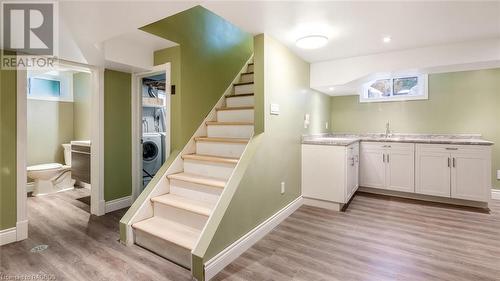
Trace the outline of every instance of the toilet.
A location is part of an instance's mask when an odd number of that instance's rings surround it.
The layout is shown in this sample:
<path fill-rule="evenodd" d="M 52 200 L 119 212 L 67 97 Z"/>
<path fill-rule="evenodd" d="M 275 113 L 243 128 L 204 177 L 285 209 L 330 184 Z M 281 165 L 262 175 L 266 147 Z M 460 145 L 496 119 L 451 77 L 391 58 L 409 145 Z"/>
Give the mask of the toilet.
<path fill-rule="evenodd" d="M 62 144 L 64 151 L 65 166 L 59 163 L 50 163 L 31 166 L 27 166 L 27 173 L 28 177 L 34 180 L 33 191 L 33 196 L 43 195 L 62 191 L 74 188 L 75 181 L 71 177 L 71 144 Z"/>

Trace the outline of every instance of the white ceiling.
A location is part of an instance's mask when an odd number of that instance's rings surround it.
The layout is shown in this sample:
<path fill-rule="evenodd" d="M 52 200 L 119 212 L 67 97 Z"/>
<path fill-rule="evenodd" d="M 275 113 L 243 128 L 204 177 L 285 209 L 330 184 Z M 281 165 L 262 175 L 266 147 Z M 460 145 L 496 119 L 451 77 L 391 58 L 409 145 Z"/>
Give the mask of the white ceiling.
<path fill-rule="evenodd" d="M 489 38 L 500 37 L 500 1 L 488 2 L 473 1 L 469 2 L 451 1 L 426 1 L 412 2 L 408 1 L 368 2 L 346 1 L 294 2 L 244 1 L 224 2 L 210 1 L 202 5 L 246 30 L 254 34 L 266 32 L 288 46 L 306 61 L 313 62 L 378 53 L 442 44 Z M 302 50 L 295 47 L 295 40 L 303 36 L 318 33 L 326 35 L 332 39 L 326 47 L 316 50 Z M 383 36 L 392 36 L 392 42 L 386 45 L 382 42 Z"/>
<path fill-rule="evenodd" d="M 91 61 L 99 58 L 100 44 L 109 39 L 123 36 L 133 41 L 138 41 L 152 48 L 164 45 L 156 40 L 144 40 L 140 33 L 133 33 L 140 27 L 200 4 L 250 33 L 256 34 L 265 32 L 274 37 L 289 47 L 306 61 L 313 62 L 421 47 L 433 45 L 500 37 L 500 2 L 465 2 L 455 1 L 411 2 L 407 1 L 375 2 L 334 2 L 322 1 L 318 2 L 248 1 L 193 1 L 135 1 L 60 1 L 60 13 L 62 21 L 87 60 Z M 325 34 L 331 38 L 328 46 L 317 50 L 299 50 L 294 45 L 296 39 L 302 36 L 317 33 Z M 382 43 L 382 37 L 390 35 L 393 40 L 388 44 Z"/>

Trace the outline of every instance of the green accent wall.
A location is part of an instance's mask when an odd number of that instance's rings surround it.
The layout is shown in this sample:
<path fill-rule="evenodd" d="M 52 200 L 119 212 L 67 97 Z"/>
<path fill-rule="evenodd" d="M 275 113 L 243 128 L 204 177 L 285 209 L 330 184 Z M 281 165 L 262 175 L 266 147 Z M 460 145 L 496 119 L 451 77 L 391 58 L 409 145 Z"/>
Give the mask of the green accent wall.
<path fill-rule="evenodd" d="M 17 163 L 16 158 L 16 135 L 17 131 L 16 127 L 17 85 L 17 74 L 15 70 L 6 70 L 0 68 L 0 157 L 0 230 L 11 228 L 16 226 L 17 217 L 16 208 L 16 167 Z"/>
<path fill-rule="evenodd" d="M 492 187 L 500 188 L 500 181 L 496 181 L 496 170 L 500 169 L 500 112 L 499 108 L 500 102 L 500 69 L 483 70 L 433 74 L 429 75 L 429 99 L 422 101 L 390 102 L 374 103 L 359 103 L 359 96 L 353 96 L 331 97 L 331 127 L 334 132 L 384 132 L 386 122 L 390 121 L 391 129 L 397 133 L 443 133 L 447 134 L 462 133 L 480 133 L 486 139 L 496 143 L 493 149 Z"/>
<path fill-rule="evenodd" d="M 252 54 L 253 50 L 253 37 L 219 16 L 200 6 L 197 6 L 143 27 L 142 30 L 178 43 L 182 57 L 179 67 L 172 67 L 173 76 L 181 80 L 175 85 L 180 87 L 176 92 L 176 96 L 172 102 L 172 111 L 171 115 L 172 125 L 171 131 L 172 141 L 172 150 L 181 149 L 193 134 Z M 160 64 L 170 61 L 163 50 L 155 53 L 155 63 Z M 180 68 L 180 75 L 176 73 Z"/>
<path fill-rule="evenodd" d="M 74 98 L 73 107 L 73 120 L 74 140 L 90 140 L 91 136 L 91 95 L 92 89 L 91 73 L 75 73 L 73 76 L 73 100 Z"/>
<path fill-rule="evenodd" d="M 131 166 L 132 168 L 131 150 L 131 74 L 107 69 L 104 72 L 104 200 L 108 201 L 124 197 L 131 195 L 132 187 Z"/>
<path fill-rule="evenodd" d="M 256 79 L 257 87 L 264 90 L 262 105 L 265 105 L 261 113 L 264 120 L 264 133 L 256 136 L 260 144 L 255 148 L 250 144 L 252 156 L 237 188 L 218 226 L 213 237 L 210 241 L 206 251 L 194 251 L 206 262 L 248 232 L 283 208 L 301 195 L 301 135 L 327 132 L 324 125 L 329 119 L 330 109 L 329 96 L 314 91 L 309 88 L 309 80 L 310 64 L 299 58 L 283 45 L 274 39 L 266 35 L 260 35 L 255 39 L 256 45 L 255 68 L 257 72 L 264 70 L 263 74 L 256 73 L 257 77 L 263 77 L 263 85 Z M 280 105 L 281 115 L 269 115 L 269 103 L 276 103 Z M 305 113 L 311 114 L 311 126 L 305 130 L 303 122 Z M 285 182 L 286 190 L 285 194 L 280 194 L 281 182 Z M 192 260 L 197 261 L 197 257 Z"/>
<path fill-rule="evenodd" d="M 63 143 L 69 143 L 73 138 L 73 102 L 64 102 L 29 99 L 27 101 L 27 166 L 49 163 L 60 163 L 64 164 L 64 150 L 62 146 Z"/>
<path fill-rule="evenodd" d="M 154 64 L 158 65 L 166 63 L 170 63 L 171 73 L 171 85 L 175 85 L 175 94 L 171 96 L 171 131 L 173 132 L 171 135 L 171 145 L 172 149 L 180 149 L 184 146 L 181 131 L 182 127 L 181 120 L 181 81 L 181 46 L 174 46 L 176 47 L 165 48 L 167 49 L 158 50 L 154 52 Z"/>

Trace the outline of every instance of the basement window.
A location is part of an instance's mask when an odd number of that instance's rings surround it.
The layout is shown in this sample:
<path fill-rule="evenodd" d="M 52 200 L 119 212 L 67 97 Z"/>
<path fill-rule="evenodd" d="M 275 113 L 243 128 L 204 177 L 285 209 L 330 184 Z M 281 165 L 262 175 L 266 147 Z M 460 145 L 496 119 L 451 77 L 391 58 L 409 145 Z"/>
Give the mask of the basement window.
<path fill-rule="evenodd" d="M 428 98 L 427 75 L 421 75 L 414 75 L 396 76 L 380 78 L 375 80 L 372 80 L 362 86 L 360 97 L 360 102 L 375 102 L 396 101 L 419 100 L 424 100 Z"/>

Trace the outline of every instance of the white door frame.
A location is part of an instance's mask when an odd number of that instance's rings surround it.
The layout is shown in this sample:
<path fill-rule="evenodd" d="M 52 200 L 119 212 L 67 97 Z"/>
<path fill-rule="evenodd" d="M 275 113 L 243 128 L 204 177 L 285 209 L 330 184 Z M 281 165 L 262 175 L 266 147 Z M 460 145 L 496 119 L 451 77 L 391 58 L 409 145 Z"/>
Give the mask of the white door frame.
<path fill-rule="evenodd" d="M 150 71 L 134 73 L 132 79 L 132 88 L 131 107 L 132 113 L 131 115 L 132 146 L 132 202 L 135 201 L 140 194 L 143 182 L 142 164 L 142 148 L 141 144 L 142 132 L 142 83 L 141 79 L 148 76 L 164 73 L 166 74 L 166 105 L 165 110 L 166 114 L 165 118 L 166 126 L 166 133 L 165 142 L 164 159 L 167 159 L 170 154 L 171 142 L 171 97 L 170 93 L 171 73 L 171 63 L 166 63 L 160 65 L 154 66 Z"/>
<path fill-rule="evenodd" d="M 91 128 L 92 126 L 91 137 L 92 148 L 91 151 L 91 214 L 100 216 L 105 214 L 104 187 L 103 173 L 104 165 L 104 148 L 103 144 L 104 128 L 103 118 L 104 114 L 104 68 L 67 61 L 59 60 L 56 65 L 77 70 L 90 71 L 91 75 L 92 90 L 91 97 Z M 16 226 L 17 234 L 17 241 L 28 238 L 27 197 L 26 187 L 27 179 L 27 156 L 26 152 L 27 142 L 27 70 L 17 69 L 17 149 L 16 147 L 17 172 L 16 182 L 17 186 L 17 222 Z"/>

